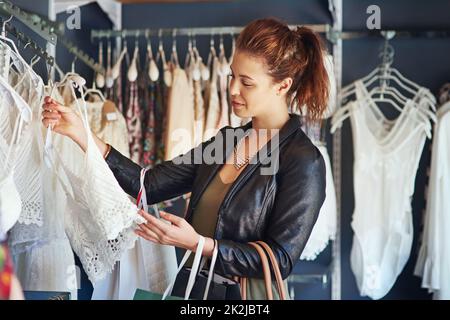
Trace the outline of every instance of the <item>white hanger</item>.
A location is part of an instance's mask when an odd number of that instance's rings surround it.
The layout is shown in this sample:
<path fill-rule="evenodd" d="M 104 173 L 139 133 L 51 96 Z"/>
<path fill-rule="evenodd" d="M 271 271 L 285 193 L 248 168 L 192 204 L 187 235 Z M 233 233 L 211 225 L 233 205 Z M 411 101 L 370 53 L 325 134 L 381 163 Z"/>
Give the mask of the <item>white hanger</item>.
<path fill-rule="evenodd" d="M 133 82 L 137 80 L 138 74 L 137 66 L 137 62 L 139 51 L 138 33 L 137 32 L 135 42 L 135 46 L 133 56 L 131 63 L 127 72 L 127 77 L 130 82 Z"/>
<path fill-rule="evenodd" d="M 112 74 L 112 68 L 111 64 L 112 54 L 111 41 L 109 38 L 108 42 L 107 51 L 107 67 L 106 72 L 105 83 L 107 88 L 111 88 L 113 86 L 114 82 L 114 80 Z"/>
<path fill-rule="evenodd" d="M 177 48 L 176 31 L 178 30 L 174 29 L 173 28 L 172 36 L 173 40 L 172 41 L 172 50 L 170 59 L 174 66 L 179 67 L 179 61 L 177 53 Z"/>
<path fill-rule="evenodd" d="M 228 60 L 230 64 L 233 60 L 235 54 L 236 48 L 236 39 L 234 35 L 232 34 L 230 34 L 230 35 L 232 39 L 232 45 L 231 52 L 230 56 Z"/>
<path fill-rule="evenodd" d="M 159 79 L 159 70 L 156 64 L 155 60 L 153 56 L 153 52 L 151 44 L 151 40 L 149 36 L 149 32 L 147 30 L 146 33 L 147 49 L 148 69 L 148 76 L 153 83 Z"/>
<path fill-rule="evenodd" d="M 161 30 L 160 28 L 158 38 L 159 36 L 158 54 L 156 59 L 157 61 L 161 58 L 163 69 L 163 78 L 164 82 L 167 87 L 170 87 L 172 83 L 172 73 L 167 63 L 162 40 L 162 28 Z"/>
<path fill-rule="evenodd" d="M 86 100 L 86 97 L 90 94 L 96 94 L 100 97 L 102 102 L 105 102 L 106 100 L 106 99 L 101 91 L 97 89 L 94 81 L 92 88 L 86 90 L 84 93 L 83 99 Z"/>
<path fill-rule="evenodd" d="M 105 86 L 105 75 L 104 75 L 101 73 L 97 73 L 96 76 L 95 80 L 97 87 L 102 88 Z M 98 63 L 103 66 L 103 44 L 101 40 L 99 42 L 99 49 L 98 47 L 99 52 Z"/>
<path fill-rule="evenodd" d="M 127 52 L 127 46 L 124 46 L 121 52 L 112 69 L 112 78 L 115 80 L 119 77 L 121 69 L 123 59 L 125 56 Z"/>

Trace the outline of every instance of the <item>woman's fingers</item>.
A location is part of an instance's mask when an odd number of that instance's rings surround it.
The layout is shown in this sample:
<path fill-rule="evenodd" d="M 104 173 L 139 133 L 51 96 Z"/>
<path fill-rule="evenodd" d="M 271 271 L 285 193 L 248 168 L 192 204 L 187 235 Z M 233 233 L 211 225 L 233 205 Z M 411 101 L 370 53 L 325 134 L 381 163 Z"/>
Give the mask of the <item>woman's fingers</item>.
<path fill-rule="evenodd" d="M 162 218 L 167 221 L 168 221 L 177 226 L 179 226 L 183 223 L 184 219 L 172 214 L 162 211 L 160 211 L 161 217 Z"/>
<path fill-rule="evenodd" d="M 42 117 L 46 119 L 50 119 L 57 120 L 61 119 L 61 115 L 60 114 L 56 112 L 53 112 L 45 110 L 42 113 Z"/>
<path fill-rule="evenodd" d="M 170 229 L 173 227 L 166 223 L 154 217 L 146 212 L 142 210 L 138 211 L 147 221 L 147 227 L 151 229 L 154 233 L 156 233 L 159 239 L 161 240 L 165 240 L 170 234 Z"/>
<path fill-rule="evenodd" d="M 139 225 L 139 230 L 143 232 L 149 236 L 155 238 L 155 239 L 159 239 L 159 235 L 153 231 L 152 230 L 147 224 L 144 223 Z"/>
<path fill-rule="evenodd" d="M 140 230 L 136 229 L 135 232 L 137 235 L 149 241 L 156 243 L 160 243 L 158 239 L 152 237 L 147 235 L 146 233 Z"/>
<path fill-rule="evenodd" d="M 58 123 L 58 120 L 48 119 L 43 119 L 42 121 L 43 125 L 47 128 L 51 125 L 54 125 Z"/>

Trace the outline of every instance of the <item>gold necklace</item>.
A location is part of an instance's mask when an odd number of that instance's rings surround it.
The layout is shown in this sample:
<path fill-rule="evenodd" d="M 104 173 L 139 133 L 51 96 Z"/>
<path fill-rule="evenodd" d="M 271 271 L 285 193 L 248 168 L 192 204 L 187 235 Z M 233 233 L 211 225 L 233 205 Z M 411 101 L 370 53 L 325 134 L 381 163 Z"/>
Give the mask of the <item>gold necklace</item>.
<path fill-rule="evenodd" d="M 238 150 L 240 147 L 242 143 L 249 134 L 249 132 L 247 132 L 244 136 L 244 137 L 240 139 L 234 149 L 234 161 L 233 165 L 237 171 L 238 171 L 249 162 L 250 158 L 250 157 L 249 153 L 245 158 L 238 156 Z"/>

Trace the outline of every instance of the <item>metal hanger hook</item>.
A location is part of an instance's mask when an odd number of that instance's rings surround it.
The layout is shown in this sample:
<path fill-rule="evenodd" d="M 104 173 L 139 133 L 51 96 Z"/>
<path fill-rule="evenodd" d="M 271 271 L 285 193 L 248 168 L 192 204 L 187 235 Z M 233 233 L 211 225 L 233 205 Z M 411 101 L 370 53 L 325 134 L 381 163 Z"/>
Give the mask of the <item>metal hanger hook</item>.
<path fill-rule="evenodd" d="M 6 30 L 6 24 L 12 20 L 14 16 L 12 14 L 9 18 L 2 23 L 2 36 L 5 36 Z"/>

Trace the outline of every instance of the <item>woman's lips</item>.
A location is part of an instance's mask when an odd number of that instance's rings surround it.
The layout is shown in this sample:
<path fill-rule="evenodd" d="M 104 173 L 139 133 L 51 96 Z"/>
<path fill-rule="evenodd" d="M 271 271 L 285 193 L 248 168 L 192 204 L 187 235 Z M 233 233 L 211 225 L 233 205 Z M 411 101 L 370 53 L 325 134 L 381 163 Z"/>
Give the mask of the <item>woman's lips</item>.
<path fill-rule="evenodd" d="M 232 106 L 235 108 L 241 108 L 245 105 L 234 101 L 232 101 Z"/>

